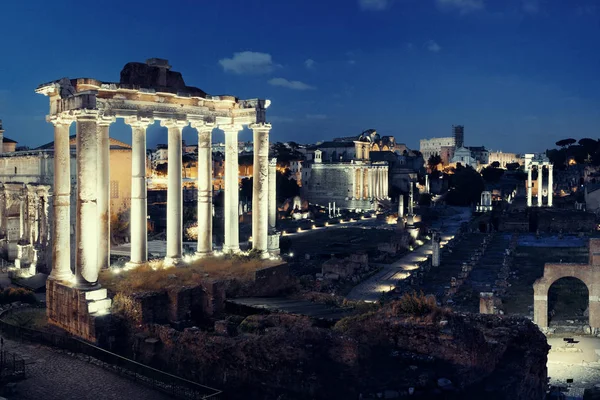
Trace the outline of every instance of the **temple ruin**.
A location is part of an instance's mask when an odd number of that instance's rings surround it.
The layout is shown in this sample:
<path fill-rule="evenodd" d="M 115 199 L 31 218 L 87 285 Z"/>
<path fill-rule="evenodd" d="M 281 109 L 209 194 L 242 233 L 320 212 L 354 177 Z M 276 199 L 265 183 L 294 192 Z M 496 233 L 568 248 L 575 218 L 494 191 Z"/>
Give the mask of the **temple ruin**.
<path fill-rule="evenodd" d="M 548 179 L 546 191 L 547 199 L 547 206 L 552 208 L 553 202 L 553 165 L 548 158 L 543 155 L 525 154 L 525 169 L 527 172 L 527 207 L 532 207 L 532 196 L 533 186 L 532 173 L 535 166 L 538 172 L 537 181 L 537 206 L 542 208 L 543 204 L 544 189 L 543 188 L 543 168 L 545 165 L 548 169 Z"/>
<path fill-rule="evenodd" d="M 172 71 L 167 59 L 149 59 L 144 63 L 127 63 L 121 72 L 120 83 L 104 82 L 92 78 L 62 79 L 40 85 L 35 92 L 49 97 L 50 111 L 46 119 L 54 125 L 54 177 L 52 243 L 53 254 L 52 269 L 47 285 L 49 321 L 87 339 L 94 340 L 96 317 L 108 312 L 110 305 L 105 289 L 100 289 L 98 282 L 99 270 L 109 267 L 109 168 L 108 155 L 110 126 L 119 117 L 132 127 L 131 226 L 131 246 L 130 265 L 141 265 L 147 262 L 146 129 L 157 120 L 168 130 L 167 249 L 165 264 L 178 266 L 182 261 L 182 128 L 190 126 L 198 131 L 198 222 L 197 257 L 213 255 L 212 228 L 211 142 L 213 129 L 224 130 L 226 147 L 225 170 L 225 233 L 223 252 L 239 253 L 239 237 L 238 133 L 246 126 L 253 130 L 254 140 L 253 207 L 252 246 L 265 258 L 278 252 L 279 238 L 269 217 L 275 204 L 269 201 L 269 187 L 274 187 L 274 181 L 270 181 L 268 151 L 271 125 L 266 122 L 266 111 L 271 101 L 258 99 L 242 100 L 230 95 L 214 96 L 185 84 L 181 73 Z M 69 127 L 76 122 L 76 160 L 77 172 L 75 256 L 74 275 L 70 263 L 70 203 L 71 199 Z"/>

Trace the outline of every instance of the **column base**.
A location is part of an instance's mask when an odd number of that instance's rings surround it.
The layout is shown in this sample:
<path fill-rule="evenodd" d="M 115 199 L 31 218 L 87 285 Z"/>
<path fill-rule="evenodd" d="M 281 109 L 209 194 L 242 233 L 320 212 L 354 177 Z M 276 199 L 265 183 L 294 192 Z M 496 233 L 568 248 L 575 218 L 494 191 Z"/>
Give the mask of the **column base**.
<path fill-rule="evenodd" d="M 147 264 L 147 261 L 139 261 L 141 262 L 133 261 L 129 261 L 125 263 L 125 268 L 130 269 L 136 268 Z"/>
<path fill-rule="evenodd" d="M 229 247 L 223 246 L 223 250 L 222 250 L 224 254 L 235 254 L 240 253 L 240 249 L 239 246 L 235 247 Z"/>
<path fill-rule="evenodd" d="M 213 250 L 208 252 L 195 252 L 195 256 L 199 258 L 208 258 L 213 256 L 214 254 Z"/>
<path fill-rule="evenodd" d="M 163 266 L 168 267 L 176 267 L 181 265 L 182 263 L 183 265 L 183 259 L 180 257 L 165 257 L 163 262 Z"/>

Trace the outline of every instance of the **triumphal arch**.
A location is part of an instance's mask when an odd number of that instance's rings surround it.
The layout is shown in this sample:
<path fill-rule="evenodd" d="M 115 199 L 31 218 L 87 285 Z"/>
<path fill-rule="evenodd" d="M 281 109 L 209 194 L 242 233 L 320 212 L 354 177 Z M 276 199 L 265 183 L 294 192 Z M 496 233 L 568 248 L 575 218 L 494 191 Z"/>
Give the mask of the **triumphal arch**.
<path fill-rule="evenodd" d="M 535 281 L 533 285 L 534 293 L 534 321 L 540 328 L 544 329 L 548 327 L 548 292 L 553 283 L 562 278 L 569 277 L 577 278 L 585 284 L 588 290 L 589 300 L 589 324 L 594 332 L 600 330 L 600 239 L 596 238 L 592 238 L 589 242 L 589 259 L 587 264 L 569 263 L 545 263 L 543 276 Z"/>
<path fill-rule="evenodd" d="M 99 289 L 98 278 L 100 269 L 109 267 L 110 248 L 109 234 L 109 128 L 116 118 L 122 118 L 132 128 L 131 265 L 147 263 L 146 135 L 146 128 L 157 120 L 168 129 L 167 246 L 165 263 L 176 265 L 182 261 L 183 202 L 182 197 L 182 128 L 190 126 L 198 131 L 198 232 L 197 257 L 212 255 L 212 164 L 211 151 L 212 131 L 217 128 L 224 131 L 226 148 L 225 160 L 224 237 L 223 252 L 239 253 L 239 232 L 238 133 L 246 126 L 253 130 L 254 154 L 252 229 L 253 247 L 265 258 L 278 251 L 278 237 L 269 215 L 275 204 L 269 204 L 269 185 L 274 193 L 274 181 L 269 183 L 269 133 L 272 126 L 266 122 L 266 110 L 271 102 L 259 99 L 242 100 L 230 95 L 215 96 L 185 84 L 181 73 L 172 71 L 166 59 L 150 59 L 143 63 L 129 63 L 122 69 L 119 83 L 101 81 L 93 78 L 62 79 L 40 85 L 35 91 L 49 98 L 50 110 L 47 120 L 54 125 L 55 144 L 52 242 L 53 250 L 52 272 L 48 281 L 48 315 L 50 320 L 74 333 L 92 340 L 95 317 L 108 312 L 110 305 L 105 289 Z M 74 275 L 70 263 L 70 201 L 71 195 L 70 172 L 69 128 L 76 122 L 76 161 L 77 167 L 75 257 Z"/>

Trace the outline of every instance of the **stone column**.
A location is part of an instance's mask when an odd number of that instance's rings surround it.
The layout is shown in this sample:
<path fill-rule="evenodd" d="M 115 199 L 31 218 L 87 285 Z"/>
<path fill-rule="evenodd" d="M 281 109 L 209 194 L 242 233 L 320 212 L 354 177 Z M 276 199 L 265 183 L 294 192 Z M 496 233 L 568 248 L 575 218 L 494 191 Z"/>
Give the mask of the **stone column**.
<path fill-rule="evenodd" d="M 367 170 L 368 184 L 368 198 L 371 199 L 373 198 L 373 192 L 372 173 L 372 169 L 370 166 Z"/>
<path fill-rule="evenodd" d="M 269 232 L 273 234 L 276 230 L 277 214 L 276 182 L 277 162 L 277 158 L 272 158 L 269 164 L 268 194 L 268 203 L 269 215 L 268 222 Z"/>
<path fill-rule="evenodd" d="M 411 216 L 414 215 L 414 185 L 412 181 L 410 181 L 409 194 L 408 214 L 409 215 Z"/>
<path fill-rule="evenodd" d="M 92 287 L 97 285 L 98 277 L 98 215 L 97 206 L 98 154 L 97 125 L 98 112 L 93 110 L 81 110 L 77 116 L 77 134 L 76 138 L 77 154 L 77 193 L 76 216 L 76 274 L 77 284 L 82 287 Z"/>
<path fill-rule="evenodd" d="M 27 219 L 28 209 L 27 204 L 28 200 L 27 191 L 25 187 L 19 194 L 19 228 L 19 242 L 23 243 L 28 241 L 29 237 L 28 236 L 28 228 Z"/>
<path fill-rule="evenodd" d="M 362 200 L 364 196 L 364 169 L 361 167 L 360 166 L 358 170 L 359 178 L 359 187 L 358 198 Z"/>
<path fill-rule="evenodd" d="M 399 197 L 399 203 L 398 214 L 399 218 L 403 218 L 404 216 L 404 196 L 402 193 Z"/>
<path fill-rule="evenodd" d="M 250 125 L 253 131 L 254 143 L 253 192 L 252 202 L 253 206 L 252 215 L 252 226 L 253 248 L 258 251 L 264 256 L 268 256 L 268 243 L 269 209 L 268 205 L 269 195 L 268 179 L 269 175 L 269 163 L 268 159 L 269 147 L 269 132 L 271 128 L 271 124 L 261 123 Z"/>
<path fill-rule="evenodd" d="M 212 255 L 213 251 L 213 241 L 212 235 L 213 228 L 212 209 L 213 202 L 212 183 L 212 150 L 211 146 L 212 140 L 212 131 L 214 128 L 214 124 L 202 122 L 198 123 L 192 123 L 192 127 L 198 130 L 198 160 L 197 164 L 198 170 L 197 222 L 197 250 L 196 255 L 200 257 L 206 257 Z"/>
<path fill-rule="evenodd" d="M 47 243 L 48 229 L 48 215 L 47 211 L 48 203 L 48 194 L 45 189 L 40 198 L 39 209 L 40 223 L 39 244 L 45 247 Z"/>
<path fill-rule="evenodd" d="M 425 193 L 427 193 L 428 194 L 430 190 L 429 185 L 429 176 L 426 172 L 425 177 Z"/>
<path fill-rule="evenodd" d="M 352 177 L 352 194 L 351 198 L 356 198 L 357 190 L 357 171 L 356 167 L 352 167 L 351 171 Z"/>
<path fill-rule="evenodd" d="M 147 262 L 147 198 L 146 175 L 146 128 L 155 121 L 149 118 L 132 117 L 125 120 L 125 123 L 131 126 L 132 130 L 132 170 L 131 193 L 130 232 L 130 240 L 131 246 L 129 263 L 132 265 L 139 265 Z"/>
<path fill-rule="evenodd" d="M 389 180 L 388 167 L 384 167 L 383 170 L 384 191 L 384 199 L 388 199 L 389 184 Z"/>
<path fill-rule="evenodd" d="M 167 215 L 167 245 L 165 261 L 165 265 L 176 265 L 180 263 L 182 259 L 183 249 L 182 238 L 183 240 L 183 227 L 182 166 L 182 129 L 190 123 L 186 120 L 168 119 L 161 121 L 161 125 L 168 128 L 168 160 Z"/>
<path fill-rule="evenodd" d="M 97 193 L 98 233 L 98 270 L 107 269 L 110 265 L 110 141 L 109 134 L 110 124 L 114 122 L 115 118 L 102 116 L 98 121 L 97 127 L 98 131 L 97 138 L 98 144 Z"/>
<path fill-rule="evenodd" d="M 530 165 L 528 170 L 527 183 L 527 205 L 528 207 L 532 207 L 532 166 Z"/>
<path fill-rule="evenodd" d="M 74 120 L 55 116 L 47 119 L 54 125 L 54 172 L 53 195 L 52 240 L 53 253 L 51 278 L 61 281 L 68 281 L 72 279 L 73 274 L 71 270 L 71 244 L 70 207 L 71 187 L 70 146 L 69 128 Z"/>
<path fill-rule="evenodd" d="M 379 167 L 374 167 L 373 173 L 374 187 L 374 197 L 375 199 L 379 199 Z"/>
<path fill-rule="evenodd" d="M 537 182 L 538 180 L 538 186 L 537 203 L 538 207 L 542 207 L 543 203 L 543 192 L 542 188 L 543 184 L 543 167 L 542 165 L 538 165 L 538 177 Z"/>
<path fill-rule="evenodd" d="M 7 226 L 6 225 L 7 221 L 6 219 L 7 215 L 6 208 L 6 194 L 5 189 L 3 184 L 0 184 L 0 238 L 4 238 L 6 234 L 6 230 Z"/>
<path fill-rule="evenodd" d="M 32 198 L 33 206 L 33 218 L 29 218 L 33 220 L 33 224 L 31 228 L 30 235 L 30 243 L 35 244 L 39 244 L 40 234 L 40 199 L 36 189 L 35 188 L 31 194 L 35 197 Z"/>
<path fill-rule="evenodd" d="M 549 163 L 548 168 L 548 199 L 547 203 L 548 208 L 553 206 L 553 165 Z"/>
<path fill-rule="evenodd" d="M 432 237 L 432 266 L 437 268 L 440 264 L 440 237 L 439 233 L 435 232 L 433 232 Z"/>
<path fill-rule="evenodd" d="M 223 251 L 229 253 L 235 253 L 239 252 L 239 218 L 238 207 L 239 199 L 238 156 L 238 133 L 243 127 L 239 125 L 228 125 L 219 127 L 225 132 L 225 174 L 224 207 L 225 239 L 223 247 Z"/>

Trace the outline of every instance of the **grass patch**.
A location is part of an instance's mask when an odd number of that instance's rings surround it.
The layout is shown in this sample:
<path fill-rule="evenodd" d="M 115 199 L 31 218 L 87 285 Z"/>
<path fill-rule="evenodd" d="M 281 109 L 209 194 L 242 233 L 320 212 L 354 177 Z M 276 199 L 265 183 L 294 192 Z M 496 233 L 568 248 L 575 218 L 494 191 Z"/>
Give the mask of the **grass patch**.
<path fill-rule="evenodd" d="M 209 258 L 196 260 L 183 267 L 173 268 L 165 268 L 161 261 L 128 270 L 124 269 L 120 270 L 111 269 L 100 272 L 100 280 L 103 286 L 115 293 L 131 294 L 144 291 L 159 291 L 171 285 L 188 286 L 199 284 L 207 280 L 234 280 L 245 282 L 253 280 L 255 271 L 281 264 L 281 261 L 257 259 L 251 255 L 245 256 L 235 256 L 219 258 Z"/>

